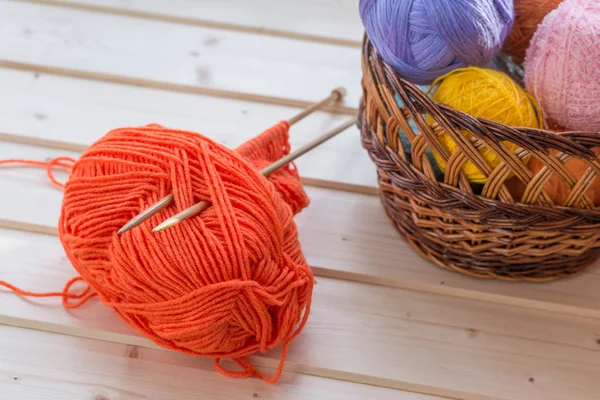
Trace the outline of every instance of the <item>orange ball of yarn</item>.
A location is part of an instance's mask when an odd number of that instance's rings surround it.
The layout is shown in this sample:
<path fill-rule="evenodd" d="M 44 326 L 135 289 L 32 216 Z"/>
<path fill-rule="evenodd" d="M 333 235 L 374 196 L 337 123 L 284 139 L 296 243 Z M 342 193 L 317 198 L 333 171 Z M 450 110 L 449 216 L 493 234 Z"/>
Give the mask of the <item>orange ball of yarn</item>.
<path fill-rule="evenodd" d="M 555 205 L 563 206 L 568 198 L 571 191 L 569 187 L 563 180 L 555 174 L 552 174 L 551 178 L 546 182 L 543 188 Z M 589 167 L 586 163 L 578 159 L 572 158 L 564 164 L 577 180 L 582 177 Z M 600 179 L 595 179 L 585 193 L 585 194 L 595 206 L 600 206 Z M 531 157 L 528 163 L 528 168 L 536 175 L 546 166 L 537 157 Z M 525 186 L 519 180 L 508 187 L 513 195 L 518 193 L 517 198 L 521 198 L 525 190 Z M 549 130 L 559 134 L 568 131 L 563 127 L 553 123 L 548 126 Z M 600 156 L 600 148 L 591 148 L 595 154 Z M 552 149 L 548 152 L 553 156 L 559 154 L 557 150 Z M 580 204 L 573 204 L 574 208 L 580 206 Z M 514 192 L 510 189 L 514 189 Z"/>
<path fill-rule="evenodd" d="M 215 367 L 222 373 L 233 377 L 257 376 L 272 382 L 277 380 L 282 369 L 287 347 L 306 322 L 312 297 L 313 277 L 301 251 L 293 216 L 309 203 L 293 166 L 285 167 L 266 178 L 257 171 L 288 153 L 287 131 L 290 125 L 284 122 L 234 151 L 220 145 L 196 133 L 167 129 L 157 125 L 113 130 L 86 150 L 74 166 L 65 187 L 59 226 L 60 239 L 73 266 L 107 306 L 111 307 L 127 323 L 162 347 L 191 354 L 215 358 Z M 268 378 L 255 371 L 245 356 L 262 352 L 283 344 L 281 365 L 275 377 Z M 131 231 L 118 235 L 117 230 L 130 219 L 171 192 L 175 195 L 175 203 Z M 153 233 L 152 228 L 165 219 L 202 200 L 210 200 L 211 206 L 201 214 L 163 232 Z M 219 363 L 221 358 L 232 358 L 244 369 L 240 372 L 225 371 Z"/>
<path fill-rule="evenodd" d="M 571 192 L 571 188 L 559 177 L 554 174 L 545 184 L 544 189 L 554 204 L 560 206 L 566 205 L 566 202 Z M 578 181 L 590 167 L 585 163 L 578 159 L 570 159 L 564 164 Z M 595 207 L 600 207 L 600 179 L 596 178 L 585 192 L 586 195 Z M 536 175 L 545 165 L 535 157 L 529 162 L 529 169 Z M 600 148 L 593 148 L 592 150 L 595 154 L 600 156 Z M 558 153 L 555 149 L 549 152 L 554 156 Z M 572 205 L 574 207 L 580 207 L 580 201 Z"/>
<path fill-rule="evenodd" d="M 523 63 L 527 49 L 531 40 L 539 25 L 547 14 L 558 7 L 563 0 L 515 0 L 514 4 L 515 20 L 511 31 L 503 44 L 503 51 L 512 56 L 515 62 L 519 64 Z"/>

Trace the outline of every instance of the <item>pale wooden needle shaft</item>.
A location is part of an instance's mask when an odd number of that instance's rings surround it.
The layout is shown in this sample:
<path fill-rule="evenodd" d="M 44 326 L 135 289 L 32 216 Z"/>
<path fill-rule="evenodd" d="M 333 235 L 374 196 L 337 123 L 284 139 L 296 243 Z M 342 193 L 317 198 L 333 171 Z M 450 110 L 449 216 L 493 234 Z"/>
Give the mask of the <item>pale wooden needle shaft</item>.
<path fill-rule="evenodd" d="M 353 118 L 338 127 L 337 127 L 311 142 L 284 157 L 259 172 L 263 175 L 267 176 L 282 167 L 340 133 L 356 123 L 357 118 Z M 202 201 L 184 210 L 163 222 L 154 228 L 152 232 L 158 232 L 167 229 L 176 225 L 187 219 L 191 218 L 209 207 L 210 203 L 206 201 Z"/>
<path fill-rule="evenodd" d="M 330 96 L 315 104 L 307 108 L 303 111 L 295 116 L 289 119 L 290 126 L 298 122 L 312 113 L 330 103 L 340 101 L 346 94 L 346 90 L 343 88 L 337 88 L 332 91 Z"/>
<path fill-rule="evenodd" d="M 119 229 L 118 234 L 121 234 L 141 224 L 165 208 L 171 205 L 174 201 L 174 194 L 170 194 L 141 213 L 137 215 Z M 295 116 L 289 119 L 290 126 L 291 125 L 295 124 L 315 111 L 330 103 L 339 102 L 346 94 L 345 88 L 341 87 L 333 90 L 328 97 L 313 105 L 307 108 Z"/>

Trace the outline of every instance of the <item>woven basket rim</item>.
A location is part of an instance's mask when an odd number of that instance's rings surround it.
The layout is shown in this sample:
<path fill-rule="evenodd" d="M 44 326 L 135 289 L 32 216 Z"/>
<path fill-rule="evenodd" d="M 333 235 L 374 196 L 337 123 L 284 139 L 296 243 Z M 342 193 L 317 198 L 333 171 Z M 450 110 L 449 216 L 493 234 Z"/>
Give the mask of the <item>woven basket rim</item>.
<path fill-rule="evenodd" d="M 436 108 L 447 119 L 453 121 L 462 120 L 472 124 L 475 130 L 486 130 L 488 135 L 496 141 L 503 141 L 507 140 L 517 144 L 524 148 L 544 152 L 549 156 L 548 149 L 561 152 L 571 157 L 591 163 L 590 167 L 596 172 L 596 179 L 600 179 L 600 156 L 593 152 L 592 148 L 600 148 L 600 133 L 588 131 L 578 131 L 556 132 L 546 128 L 511 127 L 497 122 L 481 118 L 476 118 L 452 107 L 439 103 L 427 98 L 426 102 Z M 370 79 L 378 83 L 374 86 L 381 103 L 386 103 L 382 94 L 382 87 L 390 93 L 397 95 L 404 93 L 401 97 L 403 108 L 394 103 L 400 113 L 410 107 L 405 99 L 419 97 L 418 101 L 422 101 L 426 94 L 419 86 L 399 76 L 379 55 L 365 34 L 363 38 L 362 56 L 363 76 L 363 94 L 360 107 L 358 124 L 362 128 L 365 124 L 364 117 L 365 107 L 363 103 L 367 90 L 365 83 L 365 76 L 370 73 Z M 514 207 L 520 207 L 522 211 L 546 213 L 550 210 L 560 210 L 567 216 L 573 216 L 600 221 L 600 205 L 593 207 L 577 207 L 552 204 L 528 204 L 516 199 L 510 205 Z M 498 207 L 508 204 L 503 200 L 490 198 L 477 194 L 464 192 L 465 196 L 472 196 L 492 207 Z M 397 164 L 404 161 L 399 157 L 392 156 L 393 151 L 381 153 L 387 155 L 386 163 Z M 446 189 L 460 191 L 460 188 L 451 186 Z M 375 95 L 371 89 L 371 98 Z M 441 185 L 447 185 L 442 182 L 437 183 Z M 380 143 L 383 147 L 386 143 Z"/>

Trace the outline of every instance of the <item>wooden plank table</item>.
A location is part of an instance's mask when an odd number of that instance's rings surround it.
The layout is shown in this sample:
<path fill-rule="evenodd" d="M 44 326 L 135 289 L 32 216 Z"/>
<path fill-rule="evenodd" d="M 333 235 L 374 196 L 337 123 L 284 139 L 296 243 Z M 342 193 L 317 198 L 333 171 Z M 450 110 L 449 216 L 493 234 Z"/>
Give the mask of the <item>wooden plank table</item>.
<path fill-rule="evenodd" d="M 122 323 L 112 311 L 94 299 L 80 309 L 65 311 L 56 299 L 25 299 L 0 288 L 0 399 L 74 398 L 103 400 L 144 398 L 159 399 L 246 399 L 250 398 L 297 399 L 599 399 L 600 386 L 600 271 L 596 267 L 575 278 L 542 284 L 510 283 L 475 279 L 442 269 L 424 260 L 404 242 L 385 215 L 378 198 L 374 166 L 361 146 L 357 129 L 353 127 L 296 162 L 312 204 L 296 217 L 302 248 L 317 277 L 312 311 L 304 332 L 292 343 L 282 379 L 274 386 L 255 379 L 236 380 L 216 374 L 210 360 L 163 350 Z M 113 127 L 154 123 L 200 132 L 232 148 L 329 93 L 334 86 L 345 86 L 349 92 L 344 104 L 319 113 L 291 128 L 292 147 L 300 146 L 355 114 L 360 94 L 360 42 L 362 33 L 356 0 L 277 1 L 203 0 L 133 0 L 1 0 L 0 9 L 0 158 L 44 159 L 61 155 L 75 156 Z M 0 278 L 32 291 L 59 290 L 75 274 L 55 233 L 62 195 L 38 168 L 4 168 L 0 168 Z M 261 370 L 271 374 L 279 359 L 279 350 L 251 357 Z"/>

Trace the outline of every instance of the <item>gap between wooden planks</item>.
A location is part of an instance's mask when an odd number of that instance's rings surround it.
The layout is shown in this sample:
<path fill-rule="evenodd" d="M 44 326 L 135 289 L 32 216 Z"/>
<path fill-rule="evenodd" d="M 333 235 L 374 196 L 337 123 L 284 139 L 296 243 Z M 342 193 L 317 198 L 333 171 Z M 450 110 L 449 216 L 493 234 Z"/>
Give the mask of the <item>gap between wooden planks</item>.
<path fill-rule="evenodd" d="M 304 251 L 310 264 L 318 275 L 354 281 L 377 284 L 471 299 L 475 301 L 483 301 L 588 317 L 600 318 L 598 285 L 600 280 L 598 271 L 593 269 L 575 278 L 540 284 L 525 284 L 474 279 L 457 273 L 446 271 L 422 259 L 400 236 L 387 218 L 376 196 L 306 187 L 312 205 L 295 217 Z M 10 199 L 10 205 L 0 209 L 0 226 L 32 232 L 51 234 L 55 235 L 62 194 L 59 190 L 50 187 L 42 170 L 0 168 L 0 186 L 13 194 Z M 11 157 L 40 159 L 64 155 L 77 157 L 77 153 L 67 154 L 57 151 L 8 143 L 0 148 L 0 159 Z"/>
<path fill-rule="evenodd" d="M 0 59 L 0 68 L 5 68 L 36 73 L 52 74 L 52 75 L 96 81 L 100 82 L 171 91 L 190 94 L 209 96 L 219 98 L 248 101 L 282 106 L 306 108 L 314 103 L 312 102 L 295 100 L 286 98 L 262 95 L 202 87 L 191 85 L 178 84 L 152 80 L 135 78 L 82 70 L 18 62 Z M 357 115 L 357 108 L 334 105 L 332 106 L 323 106 L 322 111 L 349 115 Z"/>
<path fill-rule="evenodd" d="M 449 399 L 476 400 L 495 400 L 499 398 L 488 396 L 454 393 L 457 397 L 450 397 L 434 395 L 420 390 L 429 390 L 418 385 L 403 384 L 401 389 L 395 381 L 375 378 L 358 374 L 348 374 L 338 371 L 305 366 L 287 362 L 285 370 L 280 381 L 270 387 L 280 388 L 283 384 L 284 390 L 287 382 L 298 380 L 307 381 L 314 380 L 319 386 L 319 391 L 328 392 L 328 386 L 334 386 L 339 393 L 340 388 L 349 387 L 358 388 L 359 399 L 370 398 L 369 392 L 392 399 L 409 399 L 436 400 Z M 181 368 L 182 357 L 195 357 L 170 351 L 173 355 L 164 357 L 157 352 L 166 350 L 144 338 L 98 331 L 77 329 L 61 325 L 17 318 L 13 318 L 0 315 L 0 332 L 7 329 L 17 329 L 21 332 L 30 331 L 43 334 L 40 343 L 48 343 L 47 334 L 60 335 L 73 340 L 97 341 L 105 345 L 104 347 L 120 345 L 130 348 L 156 352 L 155 358 L 168 358 L 177 360 L 169 362 Z M 257 356 L 249 357 L 254 366 L 261 371 L 273 375 L 278 364 L 277 360 Z M 68 354 L 70 362 L 74 358 L 79 361 L 79 357 L 88 357 L 88 354 L 77 352 L 77 355 Z M 254 386 L 267 384 L 263 382 L 252 382 L 253 378 L 240 380 Z M 225 378 L 219 375 L 221 385 L 231 386 L 230 378 Z M 31 368 L 29 364 L 23 372 L 27 374 L 31 374 Z M 172 375 L 162 371 L 163 376 L 171 377 Z M 347 393 L 342 393 L 345 399 L 350 398 Z M 209 371 L 210 366 L 206 365 L 203 369 Z M 196 374 L 195 382 L 201 381 Z M 190 364 L 189 360 L 182 359 L 185 363 Z M 29 344 L 28 349 L 37 347 Z M 37 365 L 45 365 L 46 360 Z M 432 388 L 433 393 L 440 389 Z M 337 382 L 334 385 L 325 382 Z M 0 348 L 4 347 L 0 340 Z M 89 371 L 86 366 L 82 370 Z M 234 367 L 230 363 L 227 367 Z M 195 369 L 198 363 L 194 362 Z M 327 394 L 329 399 L 332 394 Z M 377 400 L 381 397 L 373 397 Z M 25 334 L 26 339 L 30 338 Z"/>
<path fill-rule="evenodd" d="M 309 398 L 317 400 L 443 400 L 440 398 L 337 380 L 287 372 L 275 386 L 253 379 L 231 379 L 214 372 L 212 361 L 179 353 L 119 344 L 8 326 L 0 326 L 0 364 L 7 379 L 0 380 L 0 390 L 3 400 L 23 400 L 23 393 L 38 398 L 72 398 L 113 399 L 134 398 L 190 400 L 195 399 L 235 400 L 260 399 L 273 399 L 303 400 Z M 262 368 L 262 372 L 272 376 L 274 370 Z"/>
<path fill-rule="evenodd" d="M 18 0 L 24 2 L 56 6 L 88 11 L 188 25 L 265 35 L 312 42 L 354 47 L 360 47 L 363 28 L 358 15 L 358 5 L 353 2 L 343 2 L 328 0 L 322 1 L 323 7 L 318 7 L 316 2 L 284 3 L 275 0 L 258 2 L 255 0 L 251 3 L 244 0 L 230 1 L 218 0 L 193 1 L 177 0 L 169 2 L 169 7 L 165 7 L 162 1 L 145 1 L 126 2 L 115 0 L 87 0 Z M 242 14 L 252 14 L 247 16 Z"/>
<path fill-rule="evenodd" d="M 0 132 L 0 141 L 8 143 L 21 144 L 57 150 L 62 150 L 72 152 L 82 153 L 89 146 L 87 145 L 59 141 L 44 139 L 37 137 L 31 137 Z M 301 182 L 305 185 L 342 191 L 347 191 L 355 193 L 371 194 L 374 195 L 379 193 L 378 188 L 374 187 L 357 184 L 301 176 Z"/>
<path fill-rule="evenodd" d="M 118 127 L 144 125 L 151 122 L 178 129 L 189 130 L 203 134 L 224 145 L 234 148 L 280 120 L 296 115 L 301 109 L 293 107 L 268 105 L 239 100 L 218 98 L 112 84 L 0 68 L 0 86 L 7 101 L 0 109 L 0 135 L 5 142 L 26 143 L 50 148 L 81 151 L 110 130 Z M 359 131 L 356 127 L 352 127 L 295 161 L 305 182 L 315 186 L 323 186 L 366 193 L 377 193 L 377 185 L 375 168 L 368 155 L 361 147 Z M 317 112 L 290 128 L 289 142 L 292 148 L 297 148 L 347 120 L 347 116 L 324 112 Z"/>
<path fill-rule="evenodd" d="M 68 71 L 73 74 L 81 74 L 98 79 L 130 79 L 129 83 L 146 84 L 191 91 L 201 87 L 204 93 L 219 95 L 231 95 L 236 92 L 260 101 L 292 101 L 299 104 L 316 101 L 323 97 L 320 92 L 342 85 L 349 91 L 344 105 L 357 106 L 362 92 L 360 85 L 361 74 L 360 49 L 320 43 L 297 41 L 281 38 L 159 22 L 29 3 L 6 1 L 0 3 L 0 12 L 6 21 L 0 27 L 0 57 L 7 65 L 50 68 L 57 73 Z"/>

